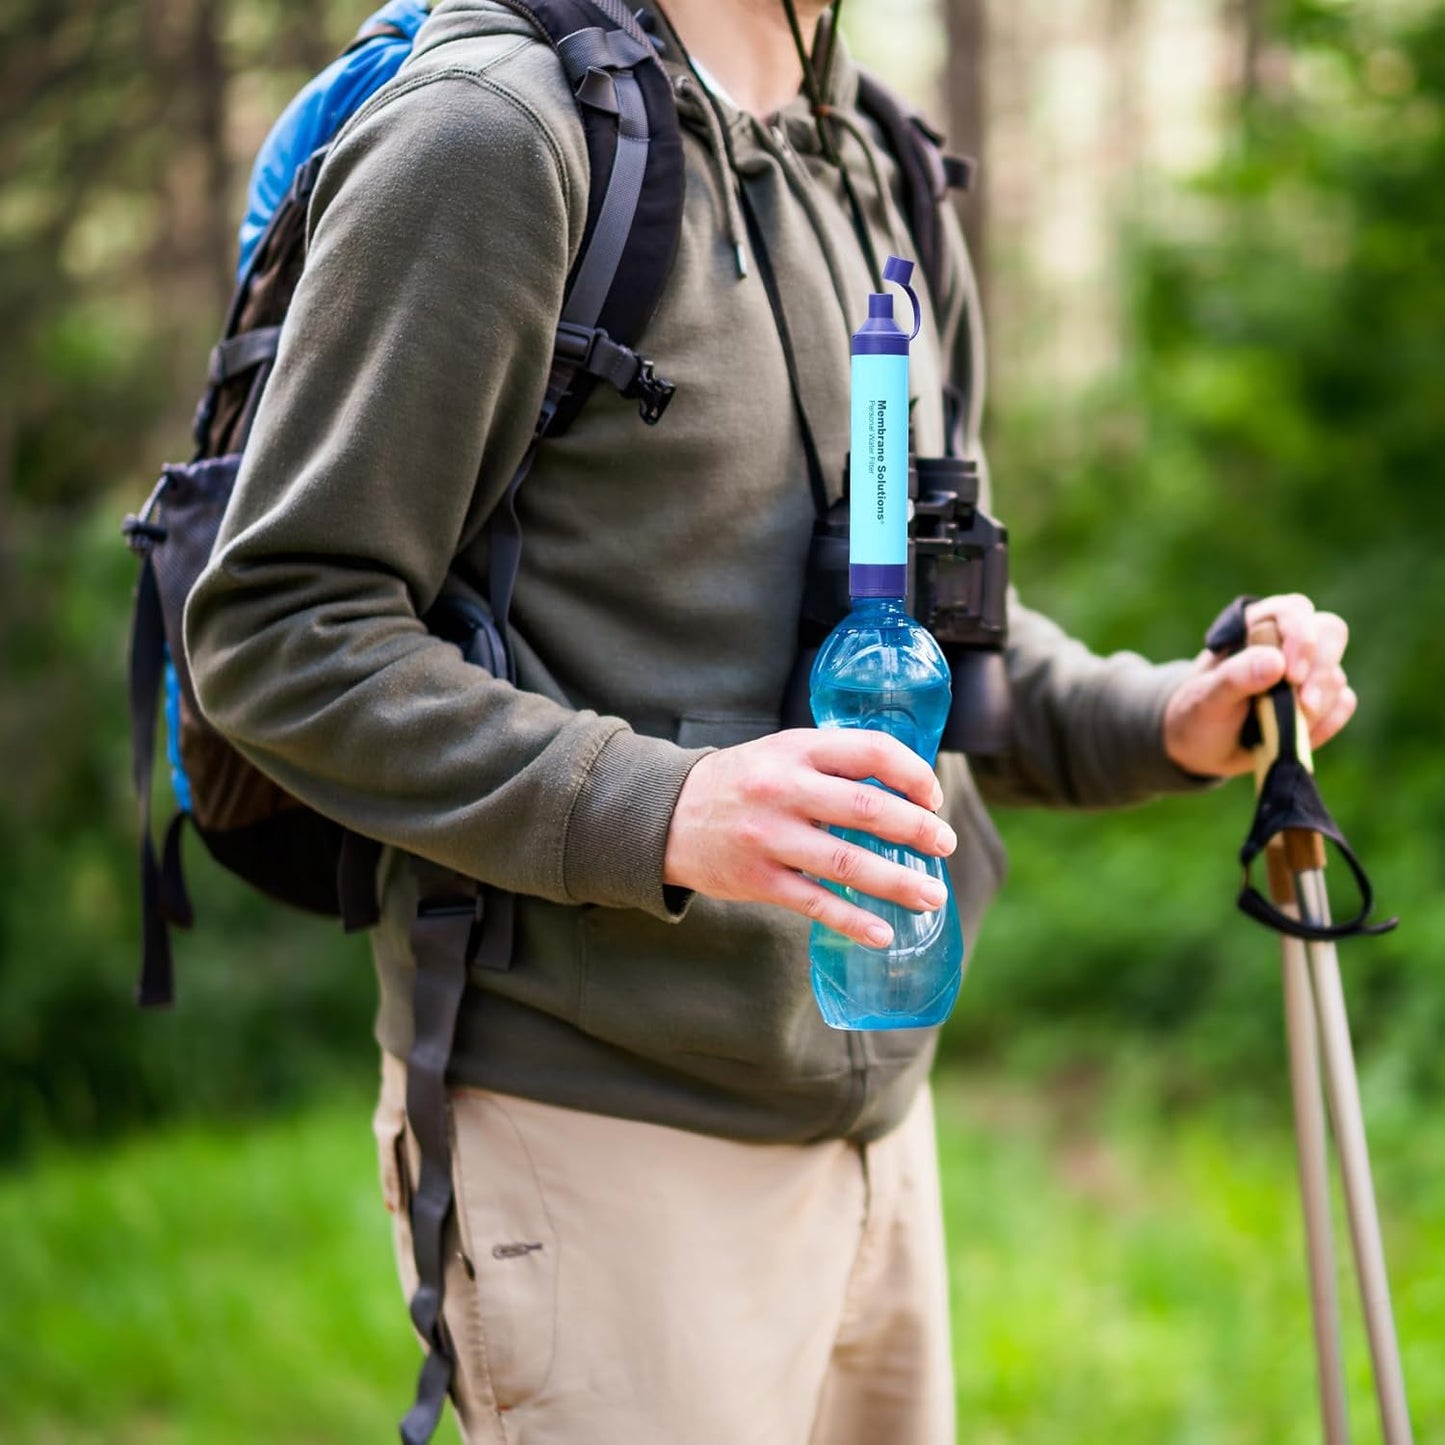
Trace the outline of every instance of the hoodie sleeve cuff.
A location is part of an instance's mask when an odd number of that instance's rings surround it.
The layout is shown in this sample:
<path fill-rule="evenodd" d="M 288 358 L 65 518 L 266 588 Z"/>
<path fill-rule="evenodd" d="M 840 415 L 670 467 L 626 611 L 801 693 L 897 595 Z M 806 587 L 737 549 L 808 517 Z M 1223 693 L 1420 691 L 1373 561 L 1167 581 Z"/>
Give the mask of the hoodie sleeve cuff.
<path fill-rule="evenodd" d="M 1164 742 L 1164 718 L 1169 700 L 1180 684 L 1192 673 L 1193 663 L 1187 659 L 1151 667 L 1130 685 L 1134 695 L 1127 710 L 1128 720 L 1121 729 L 1118 744 L 1121 750 L 1119 775 L 1129 777 L 1133 790 L 1144 796 L 1201 791 L 1222 782 L 1219 778 L 1193 774 L 1181 768 L 1168 757 Z"/>
<path fill-rule="evenodd" d="M 614 733 L 597 753 L 577 795 L 565 833 L 563 849 L 563 885 L 567 896 L 575 902 L 636 909 L 667 921 L 679 921 L 692 900 L 693 892 L 664 884 L 663 873 L 667 835 L 678 796 L 691 769 L 709 749 L 685 749 L 665 740 L 642 736 L 624 728 Z"/>

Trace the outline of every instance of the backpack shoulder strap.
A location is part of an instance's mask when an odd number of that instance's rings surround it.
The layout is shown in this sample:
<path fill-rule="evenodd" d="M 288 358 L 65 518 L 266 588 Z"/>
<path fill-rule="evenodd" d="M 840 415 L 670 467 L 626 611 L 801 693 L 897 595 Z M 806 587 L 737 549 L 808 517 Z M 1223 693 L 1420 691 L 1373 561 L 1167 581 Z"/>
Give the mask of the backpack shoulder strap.
<path fill-rule="evenodd" d="M 946 295 L 950 278 L 950 257 L 943 230 L 942 209 L 951 190 L 970 188 L 977 165 L 970 159 L 954 155 L 944 150 L 944 138 L 926 119 L 874 75 L 860 67 L 857 107 L 879 127 L 890 151 L 899 165 L 903 190 L 904 212 L 932 297 Z"/>
<path fill-rule="evenodd" d="M 508 7 L 527 17 L 555 49 L 577 101 L 589 158 L 590 186 L 584 236 L 566 286 L 546 393 L 532 441 L 491 520 L 489 598 L 496 629 L 514 681 L 507 621 L 520 560 L 521 534 L 514 503 L 543 438 L 561 435 L 573 421 L 599 380 L 638 402 L 641 419 L 650 425 L 659 421 L 675 389 L 637 349 L 671 272 L 680 235 L 684 178 L 681 132 L 671 86 L 650 36 L 620 0 L 504 0 Z"/>
<path fill-rule="evenodd" d="M 371 41 L 383 38 L 409 42 L 413 37 L 402 26 L 384 21 L 380 21 L 363 27 L 342 53 L 344 57 L 368 45 Z"/>
<path fill-rule="evenodd" d="M 683 160 L 681 136 L 671 85 L 650 36 L 621 0 L 504 0 L 509 7 L 527 16 L 555 49 L 576 99 L 583 126 L 591 179 L 583 240 L 567 283 L 549 387 L 538 433 L 557 436 L 571 424 L 597 381 L 606 380 L 625 396 L 638 400 L 644 422 L 658 421 L 674 390 L 636 350 L 666 285 L 676 254 L 683 206 Z"/>

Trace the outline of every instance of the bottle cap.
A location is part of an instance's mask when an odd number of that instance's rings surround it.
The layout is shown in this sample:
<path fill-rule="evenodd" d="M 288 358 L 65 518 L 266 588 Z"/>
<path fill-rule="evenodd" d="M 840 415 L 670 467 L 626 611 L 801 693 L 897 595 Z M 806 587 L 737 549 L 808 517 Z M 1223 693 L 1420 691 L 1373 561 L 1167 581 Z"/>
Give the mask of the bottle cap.
<path fill-rule="evenodd" d="M 885 282 L 896 284 L 905 292 L 911 304 L 913 315 L 913 326 L 909 336 L 910 341 L 916 337 L 921 327 L 921 305 L 918 297 L 910 284 L 914 273 L 914 263 L 895 255 L 890 255 L 884 265 L 883 276 Z M 877 293 L 871 293 L 870 298 L 870 316 L 874 315 L 873 302 Z M 888 315 L 893 315 L 890 295 Z"/>

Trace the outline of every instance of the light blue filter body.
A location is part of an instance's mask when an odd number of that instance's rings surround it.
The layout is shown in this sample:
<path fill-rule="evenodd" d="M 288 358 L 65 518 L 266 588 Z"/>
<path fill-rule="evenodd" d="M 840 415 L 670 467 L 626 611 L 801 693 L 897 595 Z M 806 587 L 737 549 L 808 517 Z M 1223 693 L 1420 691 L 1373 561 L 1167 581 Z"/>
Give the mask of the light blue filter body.
<path fill-rule="evenodd" d="M 850 562 L 866 566 L 905 566 L 907 561 L 908 358 L 905 354 L 854 354 L 851 366 Z"/>

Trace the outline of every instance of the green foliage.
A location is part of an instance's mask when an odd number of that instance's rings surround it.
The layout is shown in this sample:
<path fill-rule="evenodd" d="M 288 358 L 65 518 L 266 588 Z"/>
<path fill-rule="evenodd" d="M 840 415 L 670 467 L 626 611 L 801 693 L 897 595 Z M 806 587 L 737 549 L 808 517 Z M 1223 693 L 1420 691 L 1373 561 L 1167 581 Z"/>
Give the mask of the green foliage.
<path fill-rule="evenodd" d="M 137 877 L 123 670 L 127 617 L 136 566 L 119 539 L 119 518 L 148 492 L 158 462 L 187 455 L 187 419 L 219 321 L 233 259 L 232 224 L 244 164 L 210 121 L 216 90 L 228 90 L 229 117 L 247 154 L 305 75 L 325 63 L 359 22 L 354 4 L 298 7 L 268 0 L 223 7 L 198 0 L 16 0 L 0 17 L 0 397 L 0 754 L 8 762 L 0 802 L 0 1160 L 58 1134 L 80 1138 L 169 1114 L 245 1112 L 358 1078 L 375 1067 L 368 1026 L 375 995 L 364 945 L 319 924 L 265 908 L 187 847 L 206 936 L 179 942 L 180 1002 L 175 1017 L 140 1017 L 131 1001 L 138 949 Z"/>
<path fill-rule="evenodd" d="M 1167 227 L 1130 238 L 1131 339 L 1126 362 L 1070 413 L 1052 398 L 1006 397 L 996 419 L 995 465 L 1024 593 L 1100 648 L 1128 646 L 1160 657 L 1193 653 L 1207 621 L 1233 593 L 1302 590 L 1351 621 L 1350 673 L 1362 705 L 1349 733 L 1320 757 L 1324 795 L 1376 877 L 1384 907 L 1405 920 L 1397 935 L 1344 949 L 1358 1031 L 1422 1089 L 1445 1083 L 1437 1044 L 1445 1012 L 1441 834 L 1445 827 L 1445 774 L 1438 768 L 1439 678 L 1445 665 L 1445 576 L 1439 559 L 1445 420 L 1438 383 L 1445 364 L 1445 8 L 1299 3 L 1279 15 L 1277 76 L 1247 106 L 1223 160 L 1178 202 Z M 1217 795 L 1111 820 L 1007 819 L 1016 876 L 983 944 L 951 1038 L 962 1049 L 1056 1025 L 1083 1025 L 1101 1041 L 1122 1024 L 1155 1033 L 1177 1061 L 1245 1077 L 1273 1077 L 1278 1067 L 1278 986 L 1270 940 L 1229 911 L 1236 878 L 1230 860 L 1250 817 L 1243 783 Z"/>
<path fill-rule="evenodd" d="M 124 628 L 135 563 L 119 540 L 115 507 L 83 523 L 22 534 L 10 606 L 0 624 L 0 651 L 9 683 L 0 697 L 0 754 L 25 763 L 11 772 L 0 814 L 0 1160 L 56 1132 L 74 1137 L 169 1112 L 216 1114 L 271 1105 L 375 1067 L 368 1032 L 374 992 L 365 945 L 322 923 L 269 908 L 211 865 L 192 837 L 187 850 L 205 938 L 177 936 L 180 1002 L 174 1015 L 141 1015 L 131 1002 L 139 939 L 135 818 L 125 726 Z M 169 804 L 163 781 L 156 788 L 157 808 Z"/>

